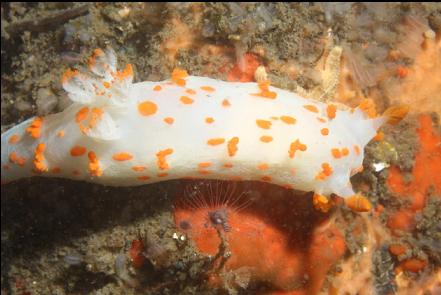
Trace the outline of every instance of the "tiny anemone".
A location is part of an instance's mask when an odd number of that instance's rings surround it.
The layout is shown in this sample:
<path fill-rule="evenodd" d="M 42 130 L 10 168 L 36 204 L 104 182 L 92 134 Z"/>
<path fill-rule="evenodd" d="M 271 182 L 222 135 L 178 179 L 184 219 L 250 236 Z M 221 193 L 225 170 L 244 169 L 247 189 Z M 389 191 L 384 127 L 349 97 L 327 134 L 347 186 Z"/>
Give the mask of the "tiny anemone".
<path fill-rule="evenodd" d="M 183 195 L 178 197 L 176 202 L 175 207 L 184 208 L 196 214 L 202 213 L 205 216 L 202 216 L 205 228 L 211 227 L 218 230 L 222 230 L 228 233 L 231 229 L 229 221 L 229 217 L 245 209 L 251 203 L 245 191 L 238 191 L 236 182 L 214 181 L 201 181 L 194 184 L 186 185 Z M 191 230 L 191 223 L 185 219 L 180 221 L 179 226 L 182 231 Z"/>

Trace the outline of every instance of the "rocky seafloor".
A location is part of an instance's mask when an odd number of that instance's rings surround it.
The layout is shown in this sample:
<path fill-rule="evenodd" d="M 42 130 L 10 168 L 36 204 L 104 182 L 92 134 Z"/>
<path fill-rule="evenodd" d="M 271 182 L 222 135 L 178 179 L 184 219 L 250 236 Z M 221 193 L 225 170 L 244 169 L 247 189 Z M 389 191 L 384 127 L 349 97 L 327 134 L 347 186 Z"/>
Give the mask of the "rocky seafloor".
<path fill-rule="evenodd" d="M 286 190 L 270 184 L 246 182 L 237 184 L 236 190 L 245 192 L 251 203 L 245 210 L 230 213 L 230 222 L 219 229 L 195 226 L 197 222 L 206 223 L 207 208 L 189 209 L 175 201 L 188 189 L 202 189 L 218 182 L 174 181 L 132 188 L 113 188 L 61 179 L 36 177 L 1 186 L 1 294 L 441 294 L 441 178 L 441 131 L 439 121 L 441 113 L 441 3 L 70 3 L 1 3 L 1 126 L 3 131 L 34 115 L 45 115 L 63 110 L 70 102 L 60 83 L 60 78 L 65 69 L 82 65 L 95 47 L 113 46 L 121 64 L 130 63 L 134 65 L 136 81 L 168 79 L 172 70 L 177 67 L 186 69 L 190 74 L 232 81 L 253 81 L 256 67 L 263 64 L 273 85 L 293 91 L 299 88 L 313 90 L 322 83 L 321 62 L 329 46 L 343 47 L 340 81 L 334 100 L 355 107 L 363 98 L 373 99 L 379 113 L 392 105 L 405 104 L 411 108 L 408 115 L 399 125 L 383 127 L 381 136 L 367 145 L 363 171 L 351 179 L 354 187 L 368 197 L 375 209 L 367 213 L 354 213 L 339 202 L 326 214 L 313 209 L 311 194 Z"/>

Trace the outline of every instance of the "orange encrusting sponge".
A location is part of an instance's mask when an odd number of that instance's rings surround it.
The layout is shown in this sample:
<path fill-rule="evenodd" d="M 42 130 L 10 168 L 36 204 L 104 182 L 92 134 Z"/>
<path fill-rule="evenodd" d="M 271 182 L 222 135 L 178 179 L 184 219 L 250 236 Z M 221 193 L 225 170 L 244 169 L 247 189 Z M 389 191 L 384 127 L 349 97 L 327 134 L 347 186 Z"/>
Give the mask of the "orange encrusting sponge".
<path fill-rule="evenodd" d="M 414 226 L 414 218 L 415 212 L 422 210 L 425 206 L 428 192 L 431 186 L 434 190 L 434 195 L 441 196 L 441 135 L 437 134 L 432 125 L 433 124 L 430 115 L 420 115 L 418 119 L 420 126 L 417 130 L 420 146 L 419 150 L 415 156 L 415 163 L 412 172 L 413 180 L 407 184 L 402 173 L 397 167 L 393 166 L 389 169 L 389 175 L 387 181 L 388 186 L 391 191 L 410 201 L 410 205 L 397 212 L 389 218 L 388 225 L 391 229 L 409 231 L 413 230 Z"/>

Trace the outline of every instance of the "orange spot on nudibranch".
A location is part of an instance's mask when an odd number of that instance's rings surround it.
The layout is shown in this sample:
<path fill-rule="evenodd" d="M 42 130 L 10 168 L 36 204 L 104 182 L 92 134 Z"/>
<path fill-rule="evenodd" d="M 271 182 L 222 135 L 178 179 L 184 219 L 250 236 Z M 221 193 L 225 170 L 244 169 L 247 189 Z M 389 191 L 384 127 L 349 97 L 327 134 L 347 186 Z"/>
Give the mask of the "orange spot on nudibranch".
<path fill-rule="evenodd" d="M 165 119 L 164 117 L 164 122 L 170 125 L 172 125 L 174 122 L 174 118 L 170 117 L 166 117 Z"/>
<path fill-rule="evenodd" d="M 186 89 L 186 91 L 185 92 L 191 95 L 195 95 L 197 92 L 195 90 L 191 89 Z"/>
<path fill-rule="evenodd" d="M 132 170 L 137 172 L 141 172 L 145 170 L 147 168 L 144 166 L 135 166 L 131 167 Z"/>
<path fill-rule="evenodd" d="M 173 149 L 169 148 L 167 149 L 159 151 L 156 155 L 157 157 L 157 165 L 159 169 L 164 170 L 169 168 L 169 166 L 166 160 L 166 158 L 167 156 L 172 154 L 173 153 Z"/>
<path fill-rule="evenodd" d="M 65 131 L 63 130 L 61 130 L 57 132 L 57 137 L 60 137 L 61 138 L 65 136 Z"/>
<path fill-rule="evenodd" d="M 337 109 L 335 105 L 329 104 L 331 105 L 328 105 L 326 110 L 328 118 L 330 119 L 334 119 L 335 118 Z"/>
<path fill-rule="evenodd" d="M 154 102 L 150 101 L 145 101 L 138 104 L 138 110 L 141 115 L 145 116 L 149 116 L 155 114 L 157 111 L 157 106 Z"/>
<path fill-rule="evenodd" d="M 9 161 L 12 163 L 16 164 L 20 166 L 24 166 L 27 158 L 21 157 L 16 153 L 18 152 L 11 152 L 9 155 Z"/>
<path fill-rule="evenodd" d="M 207 117 L 206 119 L 205 117 L 205 122 L 208 124 L 210 124 L 214 122 L 214 119 L 211 117 Z"/>
<path fill-rule="evenodd" d="M 210 162 L 202 162 L 198 164 L 198 167 L 201 168 L 206 168 L 211 166 L 213 164 Z"/>
<path fill-rule="evenodd" d="M 63 73 L 61 81 L 63 85 L 64 84 L 67 83 L 70 79 L 78 75 L 79 73 L 79 71 L 78 70 L 74 70 L 68 69 Z"/>
<path fill-rule="evenodd" d="M 323 163 L 322 166 L 322 171 L 321 171 L 316 175 L 315 179 L 320 180 L 324 180 L 325 178 L 330 176 L 333 172 L 333 171 L 329 163 Z"/>
<path fill-rule="evenodd" d="M 306 145 L 301 143 L 299 139 L 297 139 L 297 140 L 291 143 L 290 148 L 288 152 L 290 158 L 294 158 L 295 156 L 296 151 L 305 151 L 307 150 L 307 146 Z"/>
<path fill-rule="evenodd" d="M 39 138 L 41 135 L 41 128 L 43 120 L 41 117 L 36 117 L 26 129 L 26 133 L 27 131 L 29 135 L 34 138 Z"/>
<path fill-rule="evenodd" d="M 314 105 L 304 105 L 303 107 L 309 111 L 311 112 L 318 113 L 318 108 Z"/>
<path fill-rule="evenodd" d="M 231 106 L 231 104 L 228 99 L 224 99 L 222 102 L 222 106 L 227 107 Z"/>
<path fill-rule="evenodd" d="M 126 152 L 119 152 L 121 153 L 117 153 L 112 156 L 112 159 L 116 161 L 125 161 L 130 160 L 134 157 L 132 155 Z"/>
<path fill-rule="evenodd" d="M 237 150 L 238 150 L 237 145 L 239 141 L 239 139 L 238 137 L 234 137 L 229 141 L 228 142 L 227 147 L 228 149 L 228 153 L 230 157 L 232 157 L 236 154 Z"/>
<path fill-rule="evenodd" d="M 109 82 L 105 81 L 104 80 L 103 85 L 104 87 L 108 89 L 110 88 L 111 84 Z"/>
<path fill-rule="evenodd" d="M 342 155 L 341 154 L 340 150 L 336 148 L 332 148 L 331 151 L 332 156 L 337 159 L 341 158 Z"/>
<path fill-rule="evenodd" d="M 280 118 L 284 123 L 289 124 L 294 124 L 296 123 L 296 119 L 294 117 L 288 116 L 281 116 Z"/>
<path fill-rule="evenodd" d="M 13 134 L 13 135 L 9 137 L 8 142 L 10 144 L 15 144 L 19 142 L 20 140 L 20 136 L 16 134 Z"/>
<path fill-rule="evenodd" d="M 209 139 L 207 142 L 208 145 L 214 146 L 222 144 L 226 141 L 225 140 L 224 138 L 211 138 L 213 139 Z"/>
<path fill-rule="evenodd" d="M 145 176 L 138 176 L 137 179 L 143 181 L 149 180 L 150 178 L 150 176 L 149 176 L 143 175 Z"/>
<path fill-rule="evenodd" d="M 98 159 L 95 153 L 96 152 L 91 151 L 88 153 L 89 165 L 89 172 L 91 176 L 96 176 L 98 177 L 102 175 L 103 173 L 100 166 Z"/>
<path fill-rule="evenodd" d="M 269 165 L 265 163 L 261 164 L 260 163 L 257 167 L 258 169 L 263 171 L 269 169 Z"/>
<path fill-rule="evenodd" d="M 342 152 L 341 150 L 342 153 L 342 156 L 346 156 L 349 155 L 349 149 L 345 147 L 346 148 L 342 148 Z"/>
<path fill-rule="evenodd" d="M 233 166 L 234 165 L 230 163 L 226 163 L 222 166 L 225 168 L 232 168 Z"/>
<path fill-rule="evenodd" d="M 321 134 L 325 136 L 329 134 L 329 129 L 327 128 L 322 128 L 321 130 Z"/>
<path fill-rule="evenodd" d="M 375 102 L 371 99 L 365 99 L 360 102 L 359 107 L 362 111 L 364 111 L 368 118 L 375 118 L 376 116 Z"/>
<path fill-rule="evenodd" d="M 76 122 L 80 122 L 86 118 L 89 111 L 89 108 L 88 107 L 84 107 L 80 109 L 76 114 Z"/>
<path fill-rule="evenodd" d="M 188 75 L 187 71 L 180 69 L 177 68 L 173 70 L 171 77 L 172 82 L 179 86 L 185 86 L 186 84 L 185 78 L 189 76 Z"/>
<path fill-rule="evenodd" d="M 275 99 L 277 97 L 277 93 L 269 90 L 270 82 L 270 81 L 266 80 L 268 81 L 262 81 L 258 82 L 258 86 L 261 91 L 260 93 L 254 94 L 250 94 L 254 96 L 259 96 L 271 99 Z"/>
<path fill-rule="evenodd" d="M 360 155 L 360 147 L 358 145 L 354 145 L 353 147 L 356 154 L 356 155 Z"/>
<path fill-rule="evenodd" d="M 85 154 L 87 150 L 85 149 L 87 148 L 77 145 L 73 147 L 72 147 L 70 151 L 70 155 L 74 157 L 79 156 L 81 156 Z"/>
<path fill-rule="evenodd" d="M 127 64 L 123 71 L 118 71 L 112 75 L 114 76 L 114 77 L 120 80 L 123 80 L 130 76 L 133 76 L 133 68 L 131 64 Z"/>
<path fill-rule="evenodd" d="M 258 119 L 257 121 L 256 119 L 256 122 L 257 126 L 263 129 L 270 129 L 272 124 L 270 121 Z"/>
<path fill-rule="evenodd" d="M 375 135 L 373 139 L 376 141 L 381 141 L 383 140 L 385 135 L 384 134 L 382 131 L 378 131 L 376 135 Z"/>
<path fill-rule="evenodd" d="M 272 141 L 273 139 L 273 137 L 271 136 L 265 135 L 260 137 L 260 141 L 265 142 L 263 143 L 268 143 Z"/>
<path fill-rule="evenodd" d="M 152 89 L 155 91 L 161 91 L 162 89 L 163 88 L 159 85 L 157 85 Z"/>
<path fill-rule="evenodd" d="M 199 88 L 201 89 L 208 92 L 214 92 L 215 90 L 216 89 L 210 86 L 203 86 Z"/>
<path fill-rule="evenodd" d="M 39 172 L 44 172 L 48 170 L 48 169 L 44 162 L 45 159 L 43 154 L 45 150 L 46 147 L 44 143 L 39 143 L 36 147 L 34 157 L 34 166 L 36 171 Z"/>
<path fill-rule="evenodd" d="M 195 101 L 193 99 L 187 96 L 182 96 L 181 95 L 180 100 L 183 104 L 191 104 Z"/>
<path fill-rule="evenodd" d="M 167 177 L 168 175 L 168 173 L 158 173 L 157 176 L 160 177 Z"/>

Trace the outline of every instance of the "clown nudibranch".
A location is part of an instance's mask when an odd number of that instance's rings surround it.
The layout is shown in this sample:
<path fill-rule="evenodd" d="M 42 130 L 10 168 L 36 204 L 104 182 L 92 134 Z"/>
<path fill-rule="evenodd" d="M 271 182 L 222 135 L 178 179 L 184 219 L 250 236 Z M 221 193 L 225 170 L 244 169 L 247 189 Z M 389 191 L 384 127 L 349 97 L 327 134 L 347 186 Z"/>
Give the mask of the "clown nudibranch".
<path fill-rule="evenodd" d="M 257 180 L 328 196 L 333 193 L 343 197 L 354 195 L 349 178 L 362 167 L 364 147 L 376 133 L 386 117 L 375 117 L 369 104 L 365 103 L 354 109 L 341 110 L 334 105 L 303 98 L 291 92 L 270 86 L 268 82 L 250 83 L 231 83 L 203 77 L 189 76 L 182 70 L 174 70 L 171 79 L 166 81 L 132 83 L 134 73 L 130 64 L 122 71 L 116 70 L 116 56 L 112 49 L 95 50 L 88 63 L 91 73 L 87 75 L 76 70 L 67 70 L 63 76 L 62 85 L 74 103 L 62 112 L 44 117 L 34 117 L 10 129 L 1 135 L 1 183 L 35 175 L 83 180 L 113 186 L 132 186 L 179 178 L 203 178 L 227 180 Z"/>

